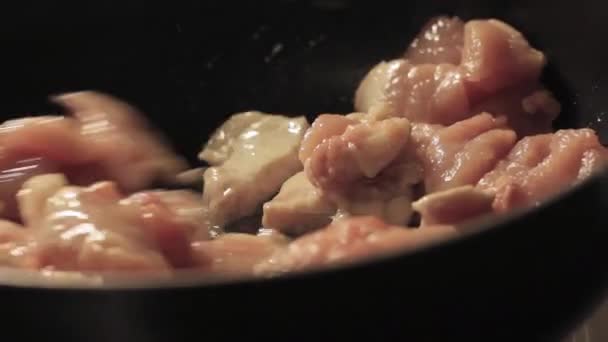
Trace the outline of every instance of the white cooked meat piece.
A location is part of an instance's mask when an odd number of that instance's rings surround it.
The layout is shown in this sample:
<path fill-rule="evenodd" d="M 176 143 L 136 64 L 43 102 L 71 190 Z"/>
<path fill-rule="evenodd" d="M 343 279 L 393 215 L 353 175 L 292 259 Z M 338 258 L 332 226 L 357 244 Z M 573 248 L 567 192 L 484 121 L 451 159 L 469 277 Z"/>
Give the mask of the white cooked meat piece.
<path fill-rule="evenodd" d="M 211 165 L 215 165 L 220 164 L 227 160 L 233 151 L 233 146 L 240 135 L 253 124 L 267 116 L 267 114 L 255 111 L 250 111 L 248 112 L 238 113 L 233 115 L 227 120 L 215 131 L 207 142 L 203 149 L 199 154 L 199 159 L 206 161 Z"/>
<path fill-rule="evenodd" d="M 207 206 L 210 222 L 214 225 L 222 226 L 253 214 L 267 200 L 277 193 L 283 183 L 293 175 L 302 170 L 302 165 L 298 159 L 298 150 L 308 124 L 304 117 L 291 118 L 285 116 L 268 114 L 248 127 L 234 141 L 231 154 L 222 164 L 208 168 L 204 174 L 204 180 L 203 203 Z"/>
<path fill-rule="evenodd" d="M 313 186 L 308 179 L 304 171 L 302 171 L 293 176 L 282 185 L 278 194 L 270 201 L 264 204 L 263 209 L 262 226 L 272 228 L 289 235 L 299 235 L 324 226 L 330 223 L 332 217 L 336 212 L 336 205 L 324 196 L 321 191 Z"/>

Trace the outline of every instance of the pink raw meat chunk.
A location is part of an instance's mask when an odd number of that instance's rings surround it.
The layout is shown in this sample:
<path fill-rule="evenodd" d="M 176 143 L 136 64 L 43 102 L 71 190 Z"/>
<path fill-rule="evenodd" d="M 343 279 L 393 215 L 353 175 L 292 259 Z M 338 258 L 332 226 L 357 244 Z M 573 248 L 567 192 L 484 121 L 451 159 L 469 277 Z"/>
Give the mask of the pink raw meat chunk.
<path fill-rule="evenodd" d="M 19 202 L 22 207 L 40 208 L 36 213 L 32 212 L 28 217 L 29 226 L 25 228 L 33 242 L 22 247 L 22 252 L 29 263 L 29 267 L 59 270 L 86 271 L 112 271 L 121 270 L 167 272 L 172 268 L 193 267 L 195 263 L 190 246 L 192 239 L 208 228 L 204 226 L 198 196 L 185 191 L 172 191 L 168 192 L 154 191 L 138 193 L 124 198 L 113 182 L 101 182 L 85 187 L 67 185 L 67 181 L 59 175 L 43 175 L 29 180 L 19 196 L 27 196 Z"/>
<path fill-rule="evenodd" d="M 433 242 L 457 235 L 457 231 L 452 226 L 431 226 L 420 229 L 410 229 L 389 225 L 376 217 L 366 216 L 361 216 L 336 221 L 323 229 L 306 235 L 297 239 L 275 253 L 267 260 L 256 266 L 256 273 L 263 274 L 274 274 L 292 271 L 303 270 L 315 267 L 350 262 L 371 256 L 398 250 L 406 251 L 419 248 Z"/>
<path fill-rule="evenodd" d="M 546 134 L 527 137 L 518 142 L 505 159 L 498 164 L 495 169 L 487 174 L 479 181 L 478 188 L 495 194 L 494 209 L 499 212 L 504 212 L 515 208 L 536 205 L 542 200 L 563 190 L 587 177 L 603 166 L 608 158 L 608 152 L 600 143 L 594 131 L 590 129 L 560 130 L 553 134 Z"/>
<path fill-rule="evenodd" d="M 2 182 L 0 182 L 0 200 L 3 204 L 2 217 L 18 220 L 14 196 L 25 180 L 35 175 L 54 172 L 65 173 L 73 184 L 87 185 L 98 180 L 115 180 L 122 190 L 129 191 L 140 190 L 157 180 L 171 181 L 180 171 L 186 170 L 187 163 L 172 153 L 163 141 L 161 136 L 149 128 L 140 113 L 123 102 L 105 95 L 93 92 L 81 92 L 57 97 L 55 100 L 66 107 L 75 117 L 51 116 L 33 117 L 7 121 L 0 126 L 0 166 Z"/>
<path fill-rule="evenodd" d="M 405 117 L 416 123 L 449 125 L 466 119 L 481 112 L 488 112 L 496 117 L 504 116 L 510 126 L 521 136 L 548 132 L 551 128 L 551 123 L 560 111 L 560 107 L 550 93 L 544 90 L 538 84 L 541 71 L 546 62 L 543 53 L 532 48 L 522 35 L 512 27 L 498 20 L 472 20 L 463 25 L 458 19 L 439 18 L 431 21 L 406 52 L 405 58 L 379 63 L 366 76 L 357 90 L 355 98 L 355 109 L 381 119 L 394 116 Z M 457 52 L 462 52 L 457 59 Z"/>
<path fill-rule="evenodd" d="M 504 157 L 509 152 L 516 141 L 516 134 L 511 130 L 504 127 L 504 121 L 499 120 L 486 113 L 456 123 L 447 127 L 436 126 L 424 124 L 415 124 L 412 130 L 412 139 L 425 169 L 425 191 L 429 193 L 465 185 L 474 185 Z"/>

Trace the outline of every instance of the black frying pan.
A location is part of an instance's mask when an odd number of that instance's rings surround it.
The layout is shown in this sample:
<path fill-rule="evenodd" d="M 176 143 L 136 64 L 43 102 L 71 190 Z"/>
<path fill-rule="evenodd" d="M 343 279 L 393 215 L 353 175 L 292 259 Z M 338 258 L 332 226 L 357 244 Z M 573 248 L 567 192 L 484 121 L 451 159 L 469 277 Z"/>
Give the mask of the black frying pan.
<path fill-rule="evenodd" d="M 364 2 L 344 1 L 274 1 L 256 2 L 187 1 L 157 6 L 147 2 L 81 2 L 75 7 L 49 2 L 26 8 L 1 24 L 2 60 L 0 74 L 6 90 L 0 96 L 0 112 L 7 117 L 53 110 L 45 101 L 47 94 L 90 88 L 110 92 L 139 106 L 172 138 L 178 150 L 194 160 L 200 146 L 211 131 L 230 113 L 250 109 L 312 116 L 322 112 L 350 112 L 354 88 L 368 69 L 379 60 L 397 56 L 424 22 L 432 15 L 447 13 L 467 17 L 500 17 L 523 31 L 535 45 L 546 52 L 551 63 L 544 77 L 563 104 L 563 115 L 556 124 L 560 127 L 594 127 L 608 142 L 608 51 L 604 38 L 608 30 L 605 15 L 608 5 L 598 1 L 486 1 Z M 142 280 L 117 284 L 102 289 L 57 287 L 49 289 L 38 283 L 0 286 L 0 304 L 9 319 L 1 328 L 2 338 L 31 338 L 66 341 L 210 341 L 234 339 L 257 341 L 272 340 L 350 340 L 354 338 L 403 341 L 504 340 L 551 340 L 564 335 L 595 306 L 608 282 L 605 262 L 608 258 L 608 174 L 603 173 L 534 211 L 518 213 L 501 222 L 489 222 L 481 233 L 408 255 L 400 255 L 340 269 L 289 276 L 278 280 L 233 281 L 227 284 L 207 284 L 201 279 L 185 278 L 171 285 Z M 9 273 L 0 274 L 3 284 L 18 282 Z"/>

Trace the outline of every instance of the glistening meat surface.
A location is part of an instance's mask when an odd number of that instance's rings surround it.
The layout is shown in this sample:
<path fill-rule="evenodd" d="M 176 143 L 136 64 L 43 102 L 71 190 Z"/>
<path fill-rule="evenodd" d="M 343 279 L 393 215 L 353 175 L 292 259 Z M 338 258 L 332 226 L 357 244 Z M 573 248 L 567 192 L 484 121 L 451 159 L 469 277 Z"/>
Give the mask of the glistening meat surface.
<path fill-rule="evenodd" d="M 538 87 L 538 79 L 546 58 L 541 52 L 531 47 L 525 38 L 514 28 L 498 20 L 472 20 L 463 25 L 455 19 L 439 18 L 431 21 L 414 41 L 403 58 L 380 63 L 370 71 L 357 90 L 355 98 L 355 109 L 380 118 L 403 116 L 415 122 L 448 125 L 468 118 L 482 111 L 488 111 L 497 116 L 505 116 L 510 126 L 523 135 L 550 131 L 552 121 L 561 110 L 549 93 L 545 93 L 551 103 L 543 107 L 524 105 L 523 99 L 534 94 Z M 512 89 L 525 90 L 523 94 L 511 97 Z M 504 100 L 498 104 L 492 100 L 498 94 Z"/>
<path fill-rule="evenodd" d="M 2 216 L 11 219 L 19 219 L 14 199 L 15 194 L 22 184 L 32 176 L 52 172 L 60 172 L 66 174 L 72 183 L 83 185 L 87 185 L 95 181 L 111 179 L 117 182 L 118 186 L 125 191 L 141 190 L 155 181 L 170 181 L 180 172 L 187 168 L 185 161 L 172 152 L 160 134 L 150 128 L 143 116 L 133 107 L 108 95 L 94 92 L 79 92 L 56 97 L 56 101 L 66 108 L 71 116 L 46 116 L 9 120 L 0 126 L 0 166 L 3 180 L 0 184 L 0 200 L 3 204 Z"/>
<path fill-rule="evenodd" d="M 185 270 L 208 277 L 264 277 L 334 265 L 342 265 L 389 253 L 408 252 L 464 234 L 481 217 L 504 214 L 518 208 L 533 207 L 593 175 L 605 166 L 608 154 L 592 129 L 552 130 L 552 123 L 561 110 L 560 104 L 539 80 L 547 58 L 513 27 L 496 19 L 462 21 L 455 17 L 438 16 L 430 20 L 402 53 L 376 64 L 361 82 L 355 94 L 354 111 L 349 114 L 320 114 L 309 127 L 306 113 L 278 115 L 254 111 L 236 113 L 218 127 L 205 144 L 198 157 L 207 164 L 186 172 L 187 165 L 135 107 L 104 93 L 86 91 L 52 97 L 65 110 L 65 116 L 51 115 L 10 120 L 0 126 L 0 265 L 56 274 L 102 272 L 151 273 L 171 276 Z M 149 188 L 153 186 L 192 186 L 203 181 L 202 192 Z"/>

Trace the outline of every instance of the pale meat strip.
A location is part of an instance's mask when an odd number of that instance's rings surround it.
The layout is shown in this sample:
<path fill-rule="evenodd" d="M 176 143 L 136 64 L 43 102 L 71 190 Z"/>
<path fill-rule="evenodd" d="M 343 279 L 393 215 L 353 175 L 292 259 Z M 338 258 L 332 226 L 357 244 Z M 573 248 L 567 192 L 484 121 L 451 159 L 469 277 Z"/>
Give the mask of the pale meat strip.
<path fill-rule="evenodd" d="M 468 185 L 433 193 L 426 195 L 411 204 L 413 209 L 421 214 L 421 226 L 441 224 L 462 224 L 486 214 L 492 213 L 492 204 L 494 199 L 493 195 L 474 188 L 474 186 Z"/>

